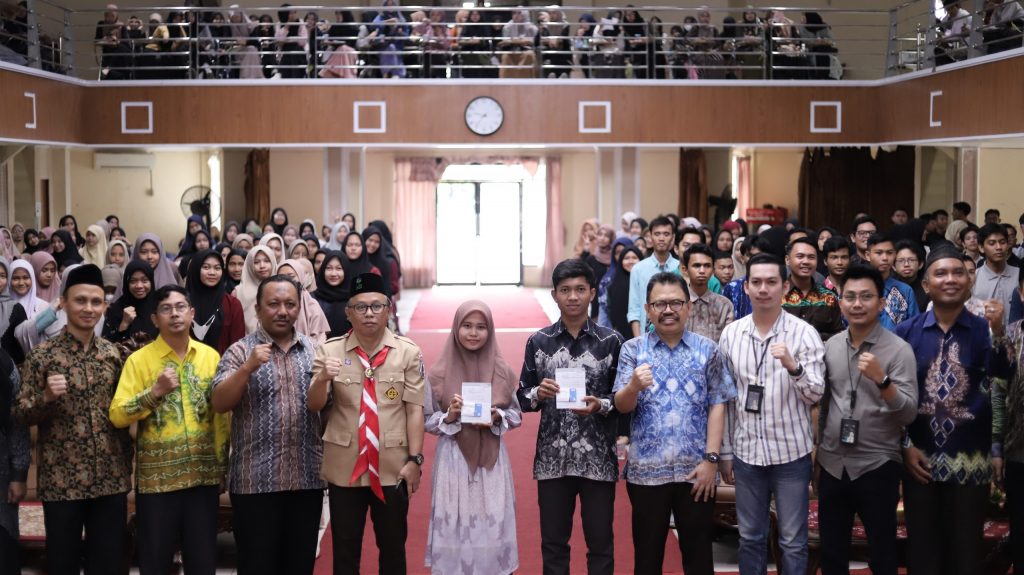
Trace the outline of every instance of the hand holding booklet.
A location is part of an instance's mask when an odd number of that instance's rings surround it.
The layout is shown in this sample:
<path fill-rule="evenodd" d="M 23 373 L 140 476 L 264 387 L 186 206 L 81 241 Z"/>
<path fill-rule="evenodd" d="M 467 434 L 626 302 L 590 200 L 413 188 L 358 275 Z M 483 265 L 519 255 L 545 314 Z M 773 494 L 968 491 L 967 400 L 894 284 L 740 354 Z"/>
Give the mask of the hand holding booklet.
<path fill-rule="evenodd" d="M 584 368 L 561 368 L 556 369 L 555 378 L 559 387 L 559 391 L 556 397 L 556 409 L 585 409 L 587 405 L 583 398 L 587 395 L 586 390 L 586 373 Z"/>
<path fill-rule="evenodd" d="M 462 399 L 461 424 L 474 424 L 491 425 L 492 421 L 491 408 L 491 382 L 463 382 L 462 387 Z"/>

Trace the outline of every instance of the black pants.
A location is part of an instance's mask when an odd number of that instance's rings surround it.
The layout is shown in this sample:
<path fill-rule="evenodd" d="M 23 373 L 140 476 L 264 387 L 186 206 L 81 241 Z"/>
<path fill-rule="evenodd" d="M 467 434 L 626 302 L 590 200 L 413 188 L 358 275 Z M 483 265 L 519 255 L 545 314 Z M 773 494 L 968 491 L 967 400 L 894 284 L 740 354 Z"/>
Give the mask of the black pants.
<path fill-rule="evenodd" d="M 0 575 L 20 575 L 21 571 L 19 556 L 19 547 L 17 539 L 10 534 L 6 529 L 0 528 Z"/>
<path fill-rule="evenodd" d="M 587 571 L 589 575 L 611 575 L 614 571 L 613 526 L 615 483 L 591 480 L 578 477 L 563 478 L 538 481 L 538 498 L 541 528 L 543 568 L 544 575 L 566 575 L 570 573 L 570 541 L 577 496 L 580 500 L 582 525 L 587 547 Z"/>
<path fill-rule="evenodd" d="M 983 564 L 983 531 L 988 502 L 989 486 L 966 486 L 949 483 L 932 482 L 926 485 L 921 484 L 904 472 L 903 491 L 909 548 L 907 565 L 909 575 L 956 575 L 978 572 Z"/>
<path fill-rule="evenodd" d="M 315 563 L 318 531 L 323 501 L 323 489 L 260 494 L 231 494 L 234 534 L 238 552 L 238 574 L 243 575 L 312 574 Z"/>
<path fill-rule="evenodd" d="M 46 538 L 47 571 L 49 575 L 78 575 L 84 567 L 86 575 L 102 575 L 128 572 L 126 556 L 127 494 L 118 494 L 91 499 L 43 503 Z M 85 539 L 81 538 L 84 527 Z"/>
<path fill-rule="evenodd" d="M 1007 508 L 1009 512 L 1010 524 L 1010 543 L 1014 573 L 1024 573 L 1024 463 L 1008 461 L 1006 463 L 1004 484 L 1007 497 Z"/>
<path fill-rule="evenodd" d="M 665 546 L 669 528 L 670 515 L 674 517 L 675 525 L 679 532 L 678 543 L 682 557 L 682 565 L 686 575 L 712 575 L 714 571 L 712 544 L 714 532 L 714 500 L 695 502 L 692 492 L 693 484 L 680 482 L 654 486 L 649 486 L 627 483 L 627 491 L 632 507 L 632 532 L 635 556 L 634 573 L 639 575 L 661 574 L 664 561 Z"/>
<path fill-rule="evenodd" d="M 860 517 L 867 535 L 870 561 L 869 565 L 873 575 L 896 575 L 898 568 L 897 535 L 897 508 L 900 495 L 900 483 L 903 473 L 901 464 L 891 461 L 882 466 L 864 474 L 853 481 L 845 471 L 841 478 L 836 478 L 824 469 L 820 470 L 819 491 L 819 517 L 822 557 L 821 567 L 823 575 L 849 574 L 849 556 L 850 540 L 855 514 Z"/>
<path fill-rule="evenodd" d="M 155 494 L 140 494 L 136 496 L 138 535 L 137 552 L 140 575 L 167 575 L 172 569 L 174 552 L 181 547 L 184 572 L 190 575 L 213 575 L 216 571 L 216 545 L 219 486 L 201 486 L 172 492 Z"/>
<path fill-rule="evenodd" d="M 369 509 L 379 553 L 379 574 L 384 575 L 401 575 L 406 573 L 406 561 L 405 546 L 408 533 L 407 523 L 408 497 L 404 487 L 401 494 L 395 486 L 383 486 L 385 502 L 381 502 L 368 487 L 341 487 L 331 484 L 329 488 L 329 502 L 331 521 L 334 575 L 360 574 L 361 549 L 367 513 Z"/>

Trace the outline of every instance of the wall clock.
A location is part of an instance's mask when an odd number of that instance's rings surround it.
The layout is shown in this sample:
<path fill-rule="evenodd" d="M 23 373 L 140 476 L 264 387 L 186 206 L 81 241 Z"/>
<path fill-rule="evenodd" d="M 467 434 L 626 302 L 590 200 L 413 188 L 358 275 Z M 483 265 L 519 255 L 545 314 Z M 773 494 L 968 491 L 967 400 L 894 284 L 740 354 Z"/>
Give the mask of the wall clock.
<path fill-rule="evenodd" d="M 474 133 L 481 136 L 488 136 L 497 132 L 503 124 L 504 114 L 501 104 L 493 98 L 482 96 L 471 100 L 465 110 L 465 121 L 468 128 Z"/>

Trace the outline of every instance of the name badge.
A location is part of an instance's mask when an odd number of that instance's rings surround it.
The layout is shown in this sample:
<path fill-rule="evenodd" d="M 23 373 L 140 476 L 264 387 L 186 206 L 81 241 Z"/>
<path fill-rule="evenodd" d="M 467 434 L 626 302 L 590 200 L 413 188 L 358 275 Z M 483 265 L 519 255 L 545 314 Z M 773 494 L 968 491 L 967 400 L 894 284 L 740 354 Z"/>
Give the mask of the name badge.
<path fill-rule="evenodd" d="M 750 385 L 749 384 L 744 408 L 746 412 L 753 413 L 760 413 L 762 408 L 764 393 L 764 386 L 758 385 Z"/>
<path fill-rule="evenodd" d="M 857 443 L 859 431 L 859 421 L 851 418 L 845 418 L 841 420 L 840 433 L 840 443 L 844 445 L 854 445 Z"/>

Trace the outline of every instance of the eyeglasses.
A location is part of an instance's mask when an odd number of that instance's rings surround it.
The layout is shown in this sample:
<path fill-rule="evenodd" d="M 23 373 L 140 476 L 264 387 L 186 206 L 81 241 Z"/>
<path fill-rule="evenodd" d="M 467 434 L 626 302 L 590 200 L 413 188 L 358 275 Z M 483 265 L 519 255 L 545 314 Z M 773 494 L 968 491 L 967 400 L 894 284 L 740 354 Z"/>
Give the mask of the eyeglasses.
<path fill-rule="evenodd" d="M 878 295 L 870 293 L 863 293 L 859 294 L 853 293 L 844 293 L 842 296 L 842 300 L 850 304 L 853 304 L 859 301 L 866 304 L 870 303 L 879 297 Z"/>
<path fill-rule="evenodd" d="M 895 260 L 896 265 L 915 265 L 920 261 L 916 258 L 901 258 Z"/>
<path fill-rule="evenodd" d="M 854 234 L 858 237 L 867 237 L 871 235 L 872 234 L 876 233 L 877 230 L 857 230 Z"/>
<path fill-rule="evenodd" d="M 680 311 L 684 307 L 686 302 L 682 300 L 672 300 L 668 301 L 658 301 L 647 304 L 659 313 L 666 311 L 666 309 L 676 312 Z"/>
<path fill-rule="evenodd" d="M 159 306 L 157 309 L 157 313 L 164 316 L 171 315 L 173 311 L 182 315 L 190 309 L 189 303 L 181 302 L 173 305 L 168 304 Z"/>
<path fill-rule="evenodd" d="M 389 304 L 385 303 L 378 303 L 368 304 L 361 303 L 347 306 L 347 308 L 353 310 L 359 314 L 365 314 L 369 310 L 375 315 L 380 313 L 389 307 Z"/>

